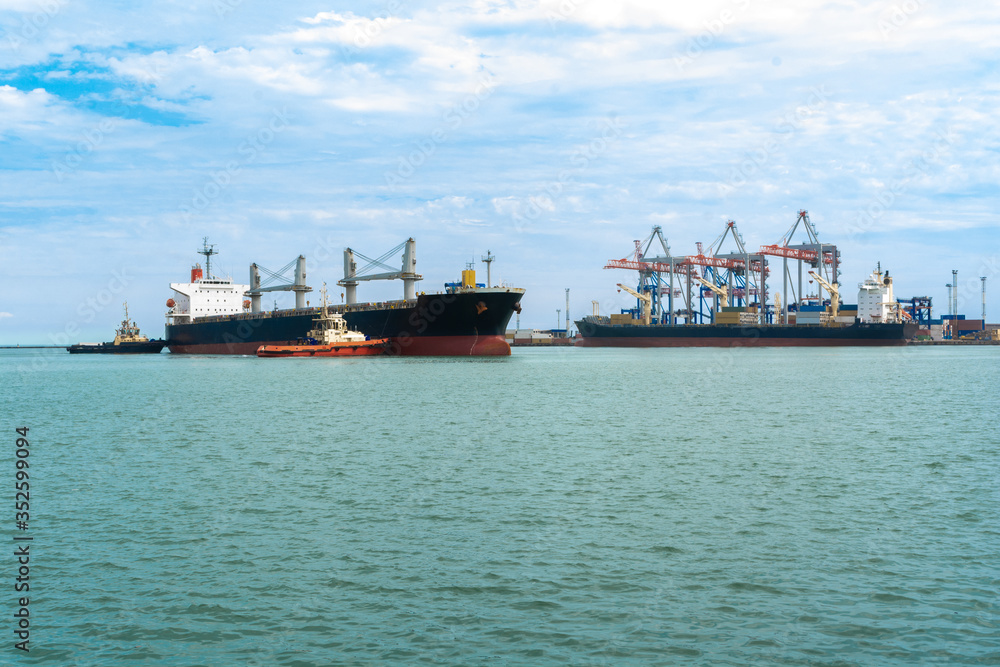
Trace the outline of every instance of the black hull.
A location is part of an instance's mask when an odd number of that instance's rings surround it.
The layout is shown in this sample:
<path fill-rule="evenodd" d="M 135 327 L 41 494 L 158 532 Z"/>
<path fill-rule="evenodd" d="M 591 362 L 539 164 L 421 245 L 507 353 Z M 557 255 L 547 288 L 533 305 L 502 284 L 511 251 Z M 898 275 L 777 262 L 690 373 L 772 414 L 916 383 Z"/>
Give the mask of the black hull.
<path fill-rule="evenodd" d="M 108 342 L 97 345 L 91 345 L 77 344 L 65 348 L 72 354 L 159 354 L 167 344 L 165 340 L 153 340 L 145 342 L 121 343 L 117 345 Z"/>
<path fill-rule="evenodd" d="M 419 295 L 416 301 L 331 307 L 330 311 L 342 313 L 349 329 L 361 332 L 370 338 L 388 338 L 390 353 L 406 355 L 509 355 L 511 350 L 504 338 L 506 327 L 523 294 L 523 290 L 494 291 Z M 199 319 L 192 323 L 166 325 L 167 346 L 174 353 L 227 354 L 255 354 L 260 345 L 289 345 L 306 336 L 318 314 L 318 308 L 263 313 L 249 313 Z"/>
<path fill-rule="evenodd" d="M 891 346 L 904 345 L 916 335 L 917 325 L 912 323 L 898 324 L 855 324 L 839 327 L 812 325 L 710 325 L 613 325 L 582 320 L 576 323 L 581 336 L 576 345 L 587 347 L 787 347 L 814 346 Z"/>

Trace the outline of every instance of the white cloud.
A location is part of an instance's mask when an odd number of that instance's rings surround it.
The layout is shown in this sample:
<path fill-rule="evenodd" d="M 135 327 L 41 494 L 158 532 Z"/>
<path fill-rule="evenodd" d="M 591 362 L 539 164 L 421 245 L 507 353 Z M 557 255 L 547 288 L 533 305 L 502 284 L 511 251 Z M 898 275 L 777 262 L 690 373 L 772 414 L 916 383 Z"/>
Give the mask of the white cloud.
<path fill-rule="evenodd" d="M 42 3 L 37 0 L 0 0 L 0 10 L 7 11 L 40 13 L 44 12 Z M 52 3 L 53 8 L 58 8 L 60 3 L 56 1 Z"/>
<path fill-rule="evenodd" d="M 798 208 L 810 208 L 825 237 L 836 243 L 840 228 L 901 178 L 907 185 L 878 220 L 877 232 L 926 238 L 929 257 L 946 229 L 956 246 L 978 247 L 969 234 L 999 233 L 992 215 L 1000 171 L 990 147 L 1000 142 L 993 118 L 1000 99 L 987 56 L 1000 45 L 1000 8 L 980 1 L 957 7 L 924 3 L 887 32 L 878 28 L 898 3 L 813 0 L 795 5 L 727 0 L 683 5 L 647 0 L 479 0 L 464 2 L 384 3 L 365 16 L 344 11 L 316 12 L 314 5 L 240 5 L 221 19 L 209 7 L 178 14 L 175 5 L 149 5 L 142 18 L 110 9 L 99 24 L 72 3 L 17 51 L 4 53 L 6 67 L 30 64 L 39 69 L 31 85 L 0 86 L 0 130 L 9 164 L 25 166 L 0 172 L 5 219 L 50 230 L 52 240 L 76 238 L 89 254 L 111 264 L 124 249 L 144 248 L 143 260 L 162 271 L 144 287 L 159 307 L 164 280 L 177 278 L 205 233 L 219 241 L 241 276 L 245 261 L 309 253 L 316 238 L 343 237 L 343 244 L 384 251 L 412 234 L 420 239 L 422 273 L 447 272 L 467 261 L 468 250 L 435 240 L 452 233 L 478 238 L 511 259 L 504 276 L 530 275 L 531 262 L 552 262 L 534 247 L 561 239 L 557 267 L 582 285 L 600 283 L 599 261 L 589 266 L 595 243 L 619 255 L 652 224 L 662 224 L 677 253 L 693 252 L 694 238 L 708 242 L 726 216 L 737 218 L 745 234 L 772 241 L 788 228 Z M 141 100 L 146 108 L 200 121 L 180 128 L 122 119 L 88 151 L 81 166 L 60 183 L 45 174 L 53 155 L 65 155 L 102 121 L 100 102 L 118 96 Z M 247 156 L 247 137 L 256 137 L 276 109 L 288 108 L 290 127 Z M 577 155 L 600 142 L 602 123 L 614 113 L 626 129 L 577 168 Z M 396 189 L 388 188 L 385 175 L 414 154 L 413 169 Z M 195 192 L 217 192 L 204 207 L 181 214 Z M 822 104 L 810 104 L 811 91 L 823 86 L 830 94 Z M 485 78 L 494 82 L 490 95 L 473 95 Z M 954 139 L 936 150 L 938 131 L 949 131 Z M 530 213 L 535 219 L 517 229 L 513 218 Z M 23 239 L 5 253 L 31 249 Z M 153 53 L 132 44 L 157 44 Z"/>
<path fill-rule="evenodd" d="M 427 202 L 426 206 L 428 210 L 435 211 L 445 209 L 463 209 L 468 207 L 473 204 L 473 200 L 467 197 L 461 196 L 450 196 Z"/>
<path fill-rule="evenodd" d="M 511 196 L 501 197 L 493 198 L 491 202 L 495 212 L 500 215 L 505 216 L 513 215 L 518 210 L 520 203 L 515 197 Z"/>
<path fill-rule="evenodd" d="M 0 85 L 0 133 L 8 136 L 19 133 L 28 133 L 45 130 L 53 121 L 53 115 L 63 115 L 64 108 L 59 99 L 40 88 L 28 91 L 21 91 L 9 85 Z"/>

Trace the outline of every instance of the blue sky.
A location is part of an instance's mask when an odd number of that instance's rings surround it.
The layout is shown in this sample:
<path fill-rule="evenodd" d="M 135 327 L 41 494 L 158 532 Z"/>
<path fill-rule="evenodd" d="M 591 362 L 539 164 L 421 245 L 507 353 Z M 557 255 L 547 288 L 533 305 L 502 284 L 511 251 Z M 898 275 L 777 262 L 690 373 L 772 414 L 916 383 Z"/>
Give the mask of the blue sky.
<path fill-rule="evenodd" d="M 310 259 L 309 282 L 315 287 L 341 279 L 343 246 L 375 257 L 413 235 L 425 291 L 434 291 L 489 249 L 497 258 L 494 275 L 527 289 L 521 326 L 552 326 L 570 287 L 573 316 L 589 312 L 594 299 L 607 311 L 630 303 L 614 286 L 635 276 L 601 269 L 606 259 L 624 257 L 654 224 L 662 226 L 675 254 L 694 254 L 696 241 L 712 242 L 733 218 L 750 246 L 777 242 L 804 207 L 824 240 L 842 248 L 844 285 L 859 283 L 878 261 L 895 276 L 897 296 L 930 295 L 941 313 L 952 269 L 958 269 L 965 314 L 980 313 L 979 276 L 987 275 L 988 320 L 1000 320 L 1000 244 L 997 109 L 1000 105 L 1000 7 L 991 2 L 798 2 L 794 7 L 750 0 L 691 3 L 595 0 L 341 3 L 208 0 L 199 3 L 0 0 L 0 270 L 8 286 L 0 303 L 0 344 L 57 342 L 107 339 L 126 299 L 141 328 L 160 336 L 170 281 L 184 281 L 204 235 L 219 248 L 218 270 L 245 283 L 251 261 L 276 270 L 301 253 Z M 363 284 L 360 297 L 379 300 L 402 294 L 401 283 Z"/>

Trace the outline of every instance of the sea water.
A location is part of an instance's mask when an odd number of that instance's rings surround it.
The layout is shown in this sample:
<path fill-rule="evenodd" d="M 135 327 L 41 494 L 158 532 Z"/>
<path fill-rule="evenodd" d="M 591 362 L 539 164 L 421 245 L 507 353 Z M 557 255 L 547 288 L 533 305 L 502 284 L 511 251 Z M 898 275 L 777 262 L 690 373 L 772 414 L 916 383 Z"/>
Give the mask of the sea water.
<path fill-rule="evenodd" d="M 0 617 L 3 665 L 28 658 L 15 649 L 14 535 L 31 535 L 30 658 L 34 665 L 647 665 L 698 664 L 878 665 L 1000 664 L 1000 347 L 907 348 L 884 349 L 515 349 L 509 358 L 268 359 L 160 354 L 123 357 L 20 350 L 0 352 L 3 422 L 7 554 L 0 562 L 8 593 Z M 30 428 L 30 530 L 17 531 L 14 522 L 15 427 Z"/>

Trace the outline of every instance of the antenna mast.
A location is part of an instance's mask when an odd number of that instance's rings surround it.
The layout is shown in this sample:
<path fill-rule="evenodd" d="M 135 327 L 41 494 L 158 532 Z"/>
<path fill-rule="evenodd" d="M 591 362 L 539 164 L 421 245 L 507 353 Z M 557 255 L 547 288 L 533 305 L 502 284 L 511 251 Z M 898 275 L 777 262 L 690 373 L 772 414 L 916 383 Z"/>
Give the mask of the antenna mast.
<path fill-rule="evenodd" d="M 490 268 L 491 263 L 495 260 L 495 256 L 493 256 L 489 250 L 488 250 L 486 255 L 481 257 L 482 262 L 486 263 L 487 269 L 487 282 L 486 284 L 487 288 L 492 287 L 491 279 Z"/>
<path fill-rule="evenodd" d="M 212 255 L 218 254 L 218 251 L 214 250 L 215 244 L 207 244 L 207 237 L 203 237 L 203 248 L 196 252 L 205 256 L 206 257 L 204 279 L 210 279 L 213 277 L 210 269 L 210 259 Z"/>

